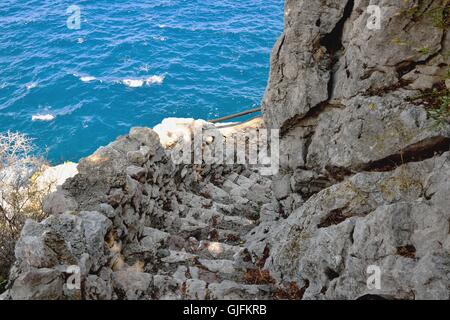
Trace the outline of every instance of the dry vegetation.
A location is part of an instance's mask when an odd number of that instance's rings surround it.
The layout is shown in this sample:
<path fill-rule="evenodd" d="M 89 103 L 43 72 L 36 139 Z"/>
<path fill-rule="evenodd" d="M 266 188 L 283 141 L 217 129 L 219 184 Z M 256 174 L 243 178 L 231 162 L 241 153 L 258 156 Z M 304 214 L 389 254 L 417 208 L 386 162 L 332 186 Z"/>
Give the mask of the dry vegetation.
<path fill-rule="evenodd" d="M 5 285 L 5 280 L 7 277 L 11 266 L 14 261 L 14 247 L 24 223 L 29 218 L 41 221 L 45 216 L 42 205 L 43 199 L 49 192 L 52 187 L 50 183 L 38 183 L 37 179 L 46 167 L 46 164 L 43 158 L 35 155 L 35 149 L 31 139 L 22 133 L 7 132 L 0 135 L 0 293 Z"/>

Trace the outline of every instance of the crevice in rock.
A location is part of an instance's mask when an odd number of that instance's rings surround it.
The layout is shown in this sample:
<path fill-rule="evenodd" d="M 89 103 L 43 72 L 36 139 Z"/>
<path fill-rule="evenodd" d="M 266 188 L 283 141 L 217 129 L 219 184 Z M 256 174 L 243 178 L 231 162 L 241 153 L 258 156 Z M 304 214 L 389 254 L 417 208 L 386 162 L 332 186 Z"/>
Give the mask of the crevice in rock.
<path fill-rule="evenodd" d="M 281 39 L 280 44 L 277 51 L 276 55 L 276 59 L 279 60 L 279 56 L 282 48 L 284 44 L 286 36 L 284 35 L 286 34 L 283 34 Z"/>
<path fill-rule="evenodd" d="M 360 171 L 377 172 L 386 172 L 394 170 L 400 166 L 412 162 L 418 162 L 435 157 L 436 155 L 440 155 L 450 150 L 450 138 L 442 136 L 438 136 L 423 140 L 407 147 L 398 153 L 376 161 L 371 162 L 362 166 Z"/>
<path fill-rule="evenodd" d="M 338 182 L 341 182 L 345 180 L 345 178 L 351 175 L 352 175 L 352 171 L 350 169 L 342 167 L 333 166 L 327 165 L 325 168 L 329 175 L 332 179 Z"/>
<path fill-rule="evenodd" d="M 302 300 L 305 293 L 309 286 L 309 280 L 305 279 L 307 280 L 304 280 L 305 285 L 301 288 L 299 288 L 296 282 L 291 282 L 287 284 L 286 285 L 285 283 L 283 287 L 278 287 L 275 291 L 273 295 L 274 299 L 279 300 L 296 300 L 294 301 Z"/>
<path fill-rule="evenodd" d="M 403 246 L 397 247 L 397 255 L 399 255 L 408 258 L 414 259 L 416 256 L 416 248 L 412 245 L 405 245 L 407 246 Z"/>
<path fill-rule="evenodd" d="M 350 17 L 353 11 L 354 5 L 354 0 L 349 0 L 345 6 L 343 15 L 331 32 L 323 36 L 319 41 L 320 45 L 326 48 L 330 60 L 330 64 L 329 68 L 330 72 L 330 78 L 328 84 L 328 99 L 325 101 L 313 107 L 304 115 L 298 115 L 286 120 L 280 129 L 280 133 L 282 136 L 297 124 L 303 120 L 311 117 L 315 117 L 319 114 L 324 111 L 326 107 L 332 105 L 329 101 L 331 98 L 334 85 L 334 73 L 333 69 L 336 63 L 339 59 L 339 53 L 343 48 L 342 39 L 344 24 Z M 280 49 L 284 42 L 284 37 L 279 48 Z M 277 56 L 279 55 L 279 50 Z"/>
<path fill-rule="evenodd" d="M 310 285 L 310 281 L 307 279 L 304 280 L 305 285 L 300 289 L 299 300 L 302 300 L 306 291 L 309 287 Z"/>
<path fill-rule="evenodd" d="M 339 273 L 338 273 L 332 269 L 328 267 L 327 267 L 325 271 L 325 273 L 328 279 L 331 281 L 339 277 L 340 276 Z"/>
<path fill-rule="evenodd" d="M 345 23 L 350 17 L 354 7 L 354 0 L 349 0 L 345 6 L 343 15 L 336 25 L 332 31 L 321 38 L 320 44 L 326 48 L 329 54 L 333 55 L 342 48 L 342 37 L 344 25 Z"/>
<path fill-rule="evenodd" d="M 429 56 L 427 59 L 419 61 L 403 61 L 396 65 L 395 64 L 395 69 L 397 73 L 397 78 L 398 76 L 400 82 L 402 77 L 417 68 L 417 66 L 424 65 L 425 65 L 433 59 L 439 55 L 440 55 L 443 49 L 443 45 L 441 45 L 441 49 L 439 50 L 435 53 Z M 445 39 L 446 33 L 444 32 L 443 38 Z"/>
<path fill-rule="evenodd" d="M 350 233 L 350 240 L 351 244 L 354 244 L 354 237 L 355 227 L 353 227 Z"/>
<path fill-rule="evenodd" d="M 447 33 L 448 32 L 444 31 L 442 37 L 441 44 L 441 48 L 436 52 L 425 59 L 417 61 L 409 60 L 403 61 L 395 65 L 389 66 L 386 67 L 393 67 L 397 74 L 398 82 L 391 85 L 377 88 L 370 88 L 361 94 L 364 96 L 382 96 L 386 94 L 397 90 L 406 87 L 414 81 L 412 81 L 403 79 L 403 76 L 413 71 L 419 66 L 423 66 L 428 64 L 432 60 L 436 57 L 442 54 Z M 367 74 L 367 79 L 371 75 Z M 376 71 L 381 71 L 380 69 Z"/>
<path fill-rule="evenodd" d="M 345 6 L 343 15 L 336 25 L 332 31 L 324 36 L 320 40 L 320 44 L 326 48 L 327 52 L 330 56 L 330 78 L 327 85 L 328 89 L 328 99 L 332 98 L 333 94 L 335 71 L 334 69 L 336 64 L 340 57 L 339 53 L 343 48 L 342 39 L 344 26 L 345 22 L 349 19 L 353 11 L 354 5 L 354 0 L 349 0 Z"/>
<path fill-rule="evenodd" d="M 343 209 L 336 209 L 332 211 L 324 218 L 322 220 L 317 226 L 320 230 L 320 228 L 325 228 L 329 227 L 333 225 L 337 225 L 343 222 L 352 216 L 352 215 L 348 213 L 344 213 Z"/>
<path fill-rule="evenodd" d="M 280 136 L 284 136 L 292 129 L 302 124 L 308 120 L 318 118 L 320 114 L 328 110 L 335 108 L 342 108 L 345 106 L 340 103 L 336 101 L 330 102 L 332 101 L 325 101 L 313 107 L 306 113 L 302 115 L 297 115 L 285 121 L 280 129 Z"/>

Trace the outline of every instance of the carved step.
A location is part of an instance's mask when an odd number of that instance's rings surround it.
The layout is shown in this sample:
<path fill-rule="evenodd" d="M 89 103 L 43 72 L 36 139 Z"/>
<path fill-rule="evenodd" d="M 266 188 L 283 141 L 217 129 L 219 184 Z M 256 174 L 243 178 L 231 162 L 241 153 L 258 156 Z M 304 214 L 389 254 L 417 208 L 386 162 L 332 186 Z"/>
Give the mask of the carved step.
<path fill-rule="evenodd" d="M 232 259 L 234 255 L 238 252 L 240 252 L 243 248 L 239 246 L 229 245 L 224 243 L 218 242 L 205 241 L 201 241 L 197 250 L 196 253 L 199 257 L 205 258 L 226 259 Z"/>

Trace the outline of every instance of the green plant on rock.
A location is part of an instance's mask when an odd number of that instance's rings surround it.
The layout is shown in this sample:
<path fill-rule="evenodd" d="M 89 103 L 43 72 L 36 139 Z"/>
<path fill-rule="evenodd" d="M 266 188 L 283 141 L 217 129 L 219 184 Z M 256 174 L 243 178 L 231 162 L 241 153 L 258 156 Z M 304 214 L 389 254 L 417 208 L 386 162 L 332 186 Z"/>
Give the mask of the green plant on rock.
<path fill-rule="evenodd" d="M 424 47 L 416 49 L 417 52 L 423 55 L 426 55 L 430 54 L 431 51 L 430 48 L 427 47 Z"/>
<path fill-rule="evenodd" d="M 420 0 L 416 1 L 412 0 L 405 0 L 403 1 L 408 7 L 401 12 L 411 19 L 417 21 L 426 18 L 430 20 L 436 28 L 447 30 L 450 24 L 450 0 L 441 0 L 438 5 L 434 7 L 430 7 L 432 1 L 428 0 Z"/>
<path fill-rule="evenodd" d="M 449 67 L 445 76 L 444 75 L 444 80 L 446 80 L 450 79 L 450 69 Z"/>
<path fill-rule="evenodd" d="M 434 121 L 433 128 L 438 130 L 450 124 L 450 93 L 448 89 L 445 85 L 445 83 L 441 83 L 440 85 L 431 89 L 425 91 L 421 94 L 417 96 L 410 98 L 409 101 L 419 103 L 424 105 L 427 111 L 428 116 Z"/>
<path fill-rule="evenodd" d="M 430 10 L 428 13 L 432 21 L 434 26 L 437 28 L 447 30 L 450 24 L 450 0 L 444 0 L 441 2 L 441 6 L 436 7 L 436 8 Z"/>
<path fill-rule="evenodd" d="M 436 125 L 439 129 L 449 124 L 450 124 L 450 96 L 448 90 L 446 90 L 446 93 L 438 97 L 438 102 L 436 106 L 428 111 L 429 116 L 434 120 Z"/>
<path fill-rule="evenodd" d="M 0 275 L 0 294 L 2 293 L 6 290 L 7 280 L 2 278 Z"/>

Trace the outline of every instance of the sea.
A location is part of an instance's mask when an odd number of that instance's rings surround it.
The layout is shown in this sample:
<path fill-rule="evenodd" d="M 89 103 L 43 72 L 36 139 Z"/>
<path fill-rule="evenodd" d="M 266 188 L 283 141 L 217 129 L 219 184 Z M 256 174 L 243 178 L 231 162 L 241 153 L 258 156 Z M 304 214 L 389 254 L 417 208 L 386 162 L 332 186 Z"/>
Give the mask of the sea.
<path fill-rule="evenodd" d="M 74 0 L 70 1 L 48 0 L 0 0 L 0 132 L 17 131 L 31 136 L 38 149 L 54 164 L 69 161 L 75 162 L 114 140 L 118 136 L 125 134 L 134 126 L 153 127 L 167 117 L 213 119 L 259 106 L 268 80 L 270 51 L 283 29 L 283 0 Z"/>

